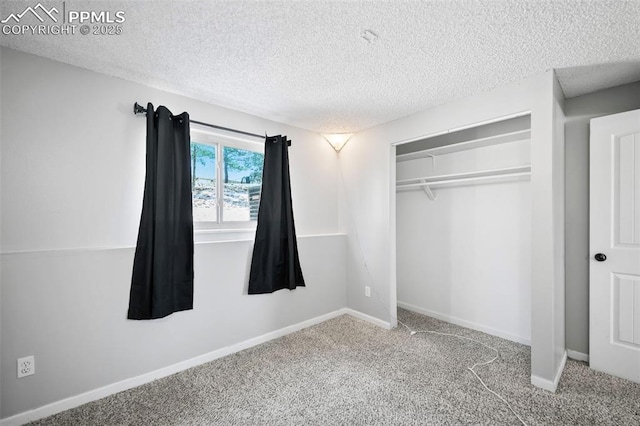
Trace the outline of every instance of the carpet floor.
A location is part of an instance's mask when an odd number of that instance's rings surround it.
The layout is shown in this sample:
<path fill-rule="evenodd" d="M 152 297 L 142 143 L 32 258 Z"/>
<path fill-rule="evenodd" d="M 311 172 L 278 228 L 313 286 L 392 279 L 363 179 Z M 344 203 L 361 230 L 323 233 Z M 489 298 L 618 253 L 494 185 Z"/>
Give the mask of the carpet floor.
<path fill-rule="evenodd" d="M 429 334 L 410 335 L 404 326 L 388 331 L 346 315 L 249 349 L 153 382 L 79 407 L 36 422 L 31 425 L 519 425 L 519 421 L 503 402 L 487 391 L 466 367 L 491 359 L 494 352 L 476 343 L 451 337 Z M 500 356 L 492 363 L 475 369 L 488 387 L 503 396 L 528 425 L 640 425 L 640 385 L 590 370 L 585 363 L 568 360 L 556 394 L 533 387 L 530 383 L 530 347 L 399 309 L 399 318 L 414 330 L 434 330 L 473 338 L 497 349 Z"/>

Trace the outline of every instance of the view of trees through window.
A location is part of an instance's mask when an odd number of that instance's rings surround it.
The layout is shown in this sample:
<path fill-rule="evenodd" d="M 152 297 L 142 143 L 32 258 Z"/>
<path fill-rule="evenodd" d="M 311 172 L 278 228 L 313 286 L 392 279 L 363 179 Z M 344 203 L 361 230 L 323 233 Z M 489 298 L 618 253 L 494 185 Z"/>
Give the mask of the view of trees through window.
<path fill-rule="evenodd" d="M 256 220 L 261 186 L 264 155 L 262 153 L 224 146 L 223 151 L 224 209 L 223 215 L 224 221 L 241 221 Z M 250 199 L 253 198 L 255 202 L 251 206 Z"/>
<path fill-rule="evenodd" d="M 191 146 L 191 155 L 193 206 L 194 222 L 219 222 L 219 215 L 222 211 L 222 218 L 224 222 L 233 221 L 247 221 L 256 219 L 260 193 L 264 155 L 258 152 L 232 147 L 197 143 L 193 142 Z M 221 171 L 217 170 L 217 157 L 222 154 Z M 218 198 L 221 192 L 223 199 Z"/>

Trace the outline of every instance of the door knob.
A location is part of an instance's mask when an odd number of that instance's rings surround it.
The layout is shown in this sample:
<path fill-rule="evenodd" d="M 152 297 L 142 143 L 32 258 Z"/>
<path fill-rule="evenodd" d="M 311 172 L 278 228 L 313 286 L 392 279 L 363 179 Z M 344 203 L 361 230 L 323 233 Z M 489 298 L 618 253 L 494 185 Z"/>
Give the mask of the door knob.
<path fill-rule="evenodd" d="M 597 261 L 601 262 L 606 261 L 607 257 L 605 254 L 601 253 L 597 253 L 594 257 L 596 261 Z"/>

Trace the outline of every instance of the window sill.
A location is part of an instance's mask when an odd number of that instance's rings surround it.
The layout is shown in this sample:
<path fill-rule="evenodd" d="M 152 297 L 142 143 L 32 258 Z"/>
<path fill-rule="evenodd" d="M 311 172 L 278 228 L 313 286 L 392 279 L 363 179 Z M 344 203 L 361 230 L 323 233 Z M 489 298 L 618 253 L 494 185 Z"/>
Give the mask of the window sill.
<path fill-rule="evenodd" d="M 229 241 L 244 240 L 250 241 L 254 239 L 256 230 L 254 226 L 250 228 L 240 228 L 232 229 L 228 228 L 212 229 L 198 229 L 194 230 L 194 243 Z"/>

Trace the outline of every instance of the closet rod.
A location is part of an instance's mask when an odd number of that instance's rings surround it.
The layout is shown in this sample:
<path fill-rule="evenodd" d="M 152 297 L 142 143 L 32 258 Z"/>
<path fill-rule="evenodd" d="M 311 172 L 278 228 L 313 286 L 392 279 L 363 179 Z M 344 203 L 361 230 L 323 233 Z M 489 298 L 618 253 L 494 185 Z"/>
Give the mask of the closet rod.
<path fill-rule="evenodd" d="M 410 188 L 426 186 L 434 187 L 442 185 L 451 184 L 479 181 L 495 179 L 508 178 L 528 176 L 532 173 L 529 172 L 523 172 L 519 173 L 515 173 L 495 175 L 473 177 L 467 178 L 455 179 L 447 179 L 443 180 L 420 183 L 397 185 L 397 189 Z"/>
<path fill-rule="evenodd" d="M 216 125 L 209 123 L 194 120 L 190 118 L 189 122 L 212 128 L 244 135 L 262 139 L 266 139 L 267 135 L 261 135 L 248 132 L 231 128 Z M 135 101 L 133 108 L 134 115 L 137 115 L 139 113 L 144 113 L 146 116 L 147 109 L 143 107 Z M 291 141 L 288 141 L 288 145 L 291 146 Z"/>
<path fill-rule="evenodd" d="M 447 179 L 457 179 L 488 176 L 493 177 L 502 176 L 513 173 L 520 172 L 529 172 L 532 167 L 528 164 L 524 165 L 504 168 L 460 173 L 441 175 L 425 176 L 399 180 L 395 181 L 398 186 L 403 184 L 414 183 L 419 180 L 424 183 L 428 183 L 431 181 L 439 181 Z"/>

